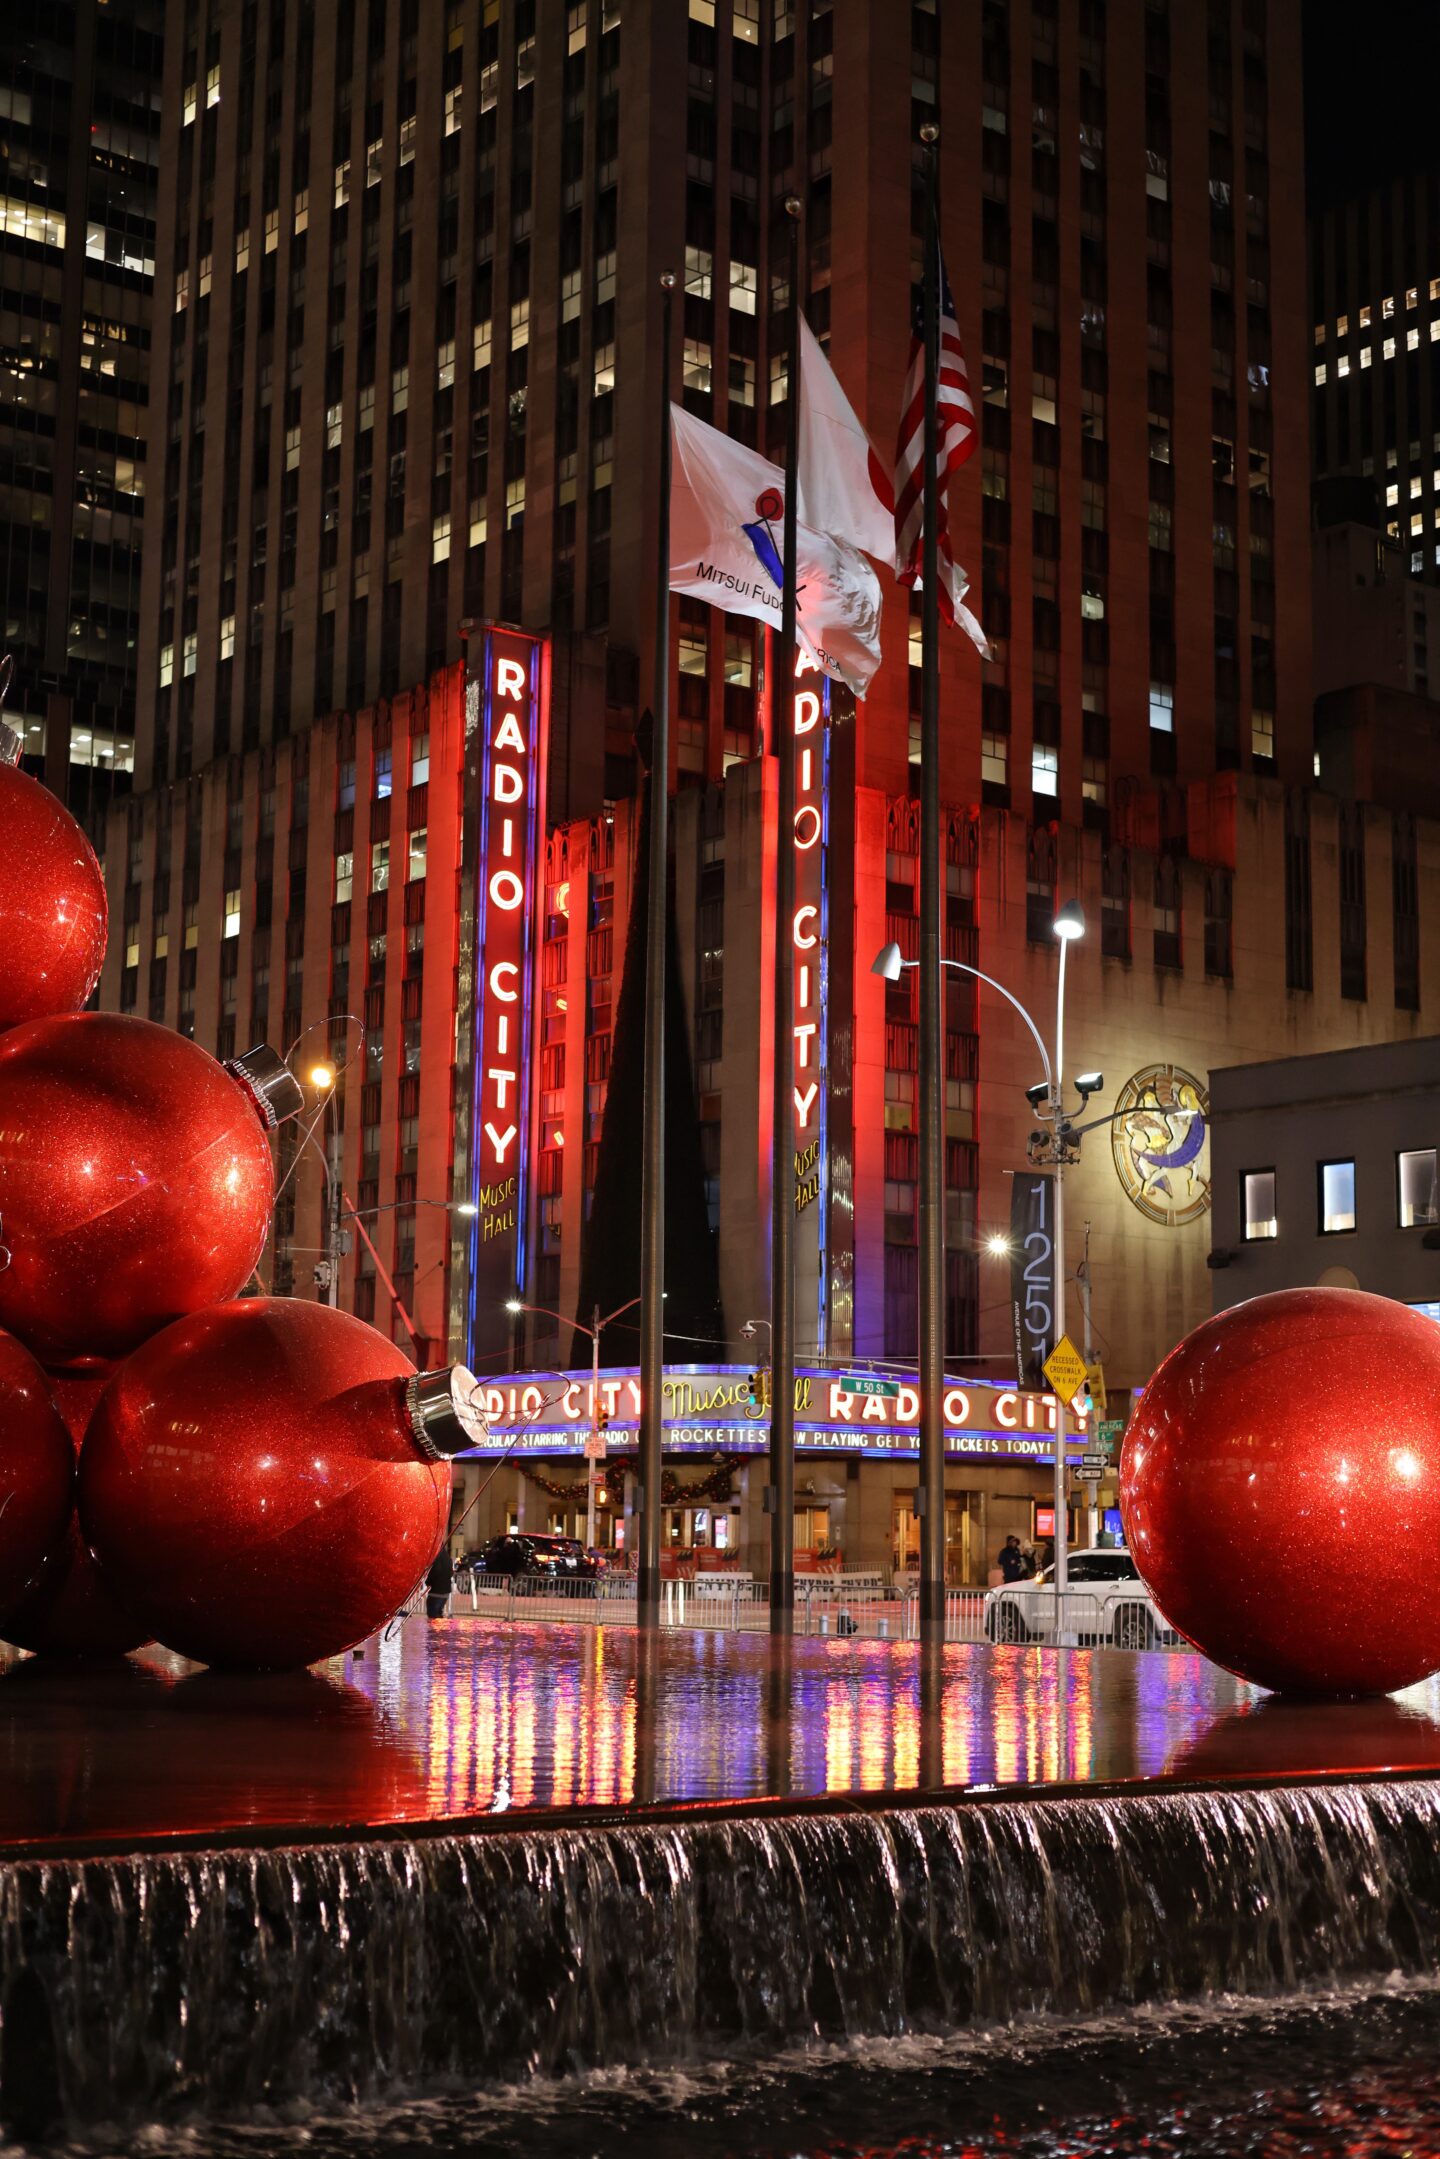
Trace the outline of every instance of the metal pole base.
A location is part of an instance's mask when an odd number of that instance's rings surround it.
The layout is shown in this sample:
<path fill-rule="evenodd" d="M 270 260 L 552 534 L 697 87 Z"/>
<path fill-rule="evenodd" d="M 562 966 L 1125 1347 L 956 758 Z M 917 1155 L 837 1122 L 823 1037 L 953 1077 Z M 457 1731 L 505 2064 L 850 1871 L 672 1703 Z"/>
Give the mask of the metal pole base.
<path fill-rule="evenodd" d="M 775 1636 L 789 1637 L 794 1634 L 795 1607 L 795 1587 L 793 1575 L 776 1577 L 772 1575 L 770 1587 L 769 1626 L 770 1633 Z"/>

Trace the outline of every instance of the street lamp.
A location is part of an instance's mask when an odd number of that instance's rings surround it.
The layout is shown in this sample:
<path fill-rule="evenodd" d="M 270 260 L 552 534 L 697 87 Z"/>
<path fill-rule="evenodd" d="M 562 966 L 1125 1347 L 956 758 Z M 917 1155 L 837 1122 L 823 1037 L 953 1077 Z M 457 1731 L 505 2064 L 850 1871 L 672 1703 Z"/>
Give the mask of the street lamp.
<path fill-rule="evenodd" d="M 1063 1106 L 1064 1006 L 1068 949 L 1085 933 L 1084 913 L 1078 902 L 1070 900 L 1057 909 L 1052 928 L 1059 947 L 1054 1062 L 1030 1013 L 1004 985 L 967 963 L 944 958 L 941 964 L 986 984 L 1008 1002 L 1025 1023 L 1040 1055 L 1045 1081 L 1026 1090 L 1026 1098 L 1034 1109 L 1047 1111 L 1051 1130 L 1039 1153 L 1031 1157 L 1054 1168 L 1054 1334 L 1057 1342 L 1065 1336 L 1065 1296 L 1063 1172 L 1074 1136 Z M 1067 1518 L 1066 1405 L 1057 1395 L 1054 1464 L 1055 1563 L 1054 1585 L 1058 1595 L 1067 1587 Z M 917 966 L 919 961 L 905 959 L 897 943 L 889 942 L 879 951 L 870 971 L 889 981 L 898 981 L 905 969 Z M 1083 1073 L 1076 1084 L 1083 1103 L 1104 1084 L 1100 1073 Z M 1009 1250 L 1009 1240 L 996 1237 L 989 1240 L 988 1249 L 996 1254 Z M 922 1194 L 922 1205 L 943 1206 L 943 1194 Z"/>
<path fill-rule="evenodd" d="M 600 1342 L 603 1329 L 642 1302 L 642 1298 L 637 1295 L 621 1306 L 602 1316 L 598 1304 L 593 1307 L 591 1325 L 575 1320 L 573 1324 L 576 1330 L 589 1336 L 592 1343 L 592 1391 L 591 1398 L 592 1440 L 598 1442 L 600 1434 L 599 1419 L 599 1398 Z M 595 1540 L 596 1458 L 587 1458 L 587 1504 L 586 1549 L 592 1549 Z M 527 1313 L 555 1318 L 562 1325 L 567 1323 L 562 1315 L 551 1308 L 541 1307 L 514 1298 L 506 1300 L 505 1308 L 512 1316 Z"/>

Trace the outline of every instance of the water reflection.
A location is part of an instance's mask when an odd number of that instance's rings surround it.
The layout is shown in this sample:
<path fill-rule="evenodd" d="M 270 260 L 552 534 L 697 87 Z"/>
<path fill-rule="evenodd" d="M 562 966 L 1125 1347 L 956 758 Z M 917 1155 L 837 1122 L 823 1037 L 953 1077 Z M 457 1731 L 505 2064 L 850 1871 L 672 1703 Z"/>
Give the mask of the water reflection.
<path fill-rule="evenodd" d="M 1440 1679 L 1439 1675 L 1397 1697 L 1351 1702 L 1299 1702 L 1270 1697 L 1240 1703 L 1177 1748 L 1167 1767 L 1176 1778 L 1223 1776 L 1242 1750 L 1252 1775 L 1291 1775 L 1297 1758 L 1304 1758 L 1313 1769 L 1341 1773 L 1383 1769 L 1440 1771 Z"/>
<path fill-rule="evenodd" d="M 407 1624 L 352 1659 L 289 1677 L 203 1674 L 164 1654 L 92 1669 L 10 1659 L 0 1678 L 0 1841 L 320 1826 L 767 1797 L 781 1799 L 948 1788 L 1283 1775 L 1387 1765 L 1440 1767 L 1440 1678 L 1392 1702 L 1350 1705 L 1279 1704 L 1188 1653 L 1136 1656 L 825 1638 L 783 1641 L 700 1632 L 644 1637 L 633 1630 L 455 1621 Z"/>
<path fill-rule="evenodd" d="M 425 1701 L 434 1811 L 453 1814 L 581 1805 L 624 1806 L 755 1796 L 782 1798 L 1052 1782 L 1122 1781 L 1156 1774 L 1217 1718 L 1255 1700 L 1254 1691 L 1190 1654 L 1141 1658 L 830 1638 L 779 1640 L 712 1633 L 668 1634 L 649 1641 L 629 1630 L 478 1626 L 462 1620 L 406 1634 L 358 1676 L 394 1720 L 407 1722 L 417 1696 Z"/>

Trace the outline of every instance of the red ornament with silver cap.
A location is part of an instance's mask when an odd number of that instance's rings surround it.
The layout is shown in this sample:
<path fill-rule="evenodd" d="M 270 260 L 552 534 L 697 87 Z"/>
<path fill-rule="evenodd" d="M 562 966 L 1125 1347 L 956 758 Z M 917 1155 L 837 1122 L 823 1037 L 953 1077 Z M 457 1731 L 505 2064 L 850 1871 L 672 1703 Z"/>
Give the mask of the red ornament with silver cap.
<path fill-rule="evenodd" d="M 273 1166 L 267 1130 L 304 1106 L 300 1085 L 273 1051 L 263 1047 L 223 1065 L 179 1033 L 138 1018 L 96 1012 L 28 1022 L 0 1036 L 0 1240 L 9 1261 L 0 1268 L 0 1321 L 50 1367 L 121 1357 L 170 1320 L 233 1296 L 246 1284 L 265 1246 L 273 1207 Z"/>
<path fill-rule="evenodd" d="M 73 1447 L 51 1395 L 46 1375 L 20 1342 L 0 1333 L 0 1633 L 12 1611 L 59 1562 L 72 1512 L 74 1492 Z"/>
<path fill-rule="evenodd" d="M 1124 1438 L 1119 1493 L 1127 1538 L 1141 1574 L 1169 1622 L 1216 1662 L 1263 1687 L 1294 1694 L 1341 1696 L 1382 1694 L 1406 1687 L 1440 1668 L 1440 1328 L 1423 1314 L 1386 1298 L 1348 1289 L 1316 1287 L 1257 1296 L 1203 1322 L 1170 1353 L 1145 1390 Z"/>
<path fill-rule="evenodd" d="M 105 952 L 108 909 L 103 875 L 95 853 L 77 821 L 53 793 L 18 767 L 23 744 L 14 729 L 0 718 L 0 923 L 4 956 L 0 971 L 0 1030 L 40 1017 L 79 1012 L 99 980 Z M 0 663 L 0 709 L 4 703 L 14 664 L 8 655 Z"/>
<path fill-rule="evenodd" d="M 140 1347 L 116 1372 L 90 1424 L 80 1466 L 80 1513 L 86 1541 L 124 1601 L 166 1646 L 205 1663 L 246 1668 L 290 1668 L 336 1654 L 371 1633 L 396 1611 L 425 1574 L 448 1528 L 451 1492 L 450 1457 L 478 1443 L 484 1428 L 471 1376 L 459 1366 L 418 1374 L 403 1353 L 363 1321 L 326 1305 L 282 1298 L 240 1300 L 179 1321 Z"/>

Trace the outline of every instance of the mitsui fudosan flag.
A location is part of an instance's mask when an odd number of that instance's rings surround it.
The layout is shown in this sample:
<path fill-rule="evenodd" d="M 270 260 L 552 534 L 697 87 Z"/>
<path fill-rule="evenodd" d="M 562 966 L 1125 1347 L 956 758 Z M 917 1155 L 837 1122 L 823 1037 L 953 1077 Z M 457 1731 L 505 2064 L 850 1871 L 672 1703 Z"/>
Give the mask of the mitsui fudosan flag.
<path fill-rule="evenodd" d="M 780 467 L 671 404 L 673 460 L 670 512 L 670 589 L 780 628 L 785 474 Z M 857 549 L 800 523 L 797 533 L 797 639 L 825 673 L 862 695 L 880 664 L 881 591 L 875 572 Z"/>

